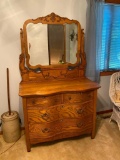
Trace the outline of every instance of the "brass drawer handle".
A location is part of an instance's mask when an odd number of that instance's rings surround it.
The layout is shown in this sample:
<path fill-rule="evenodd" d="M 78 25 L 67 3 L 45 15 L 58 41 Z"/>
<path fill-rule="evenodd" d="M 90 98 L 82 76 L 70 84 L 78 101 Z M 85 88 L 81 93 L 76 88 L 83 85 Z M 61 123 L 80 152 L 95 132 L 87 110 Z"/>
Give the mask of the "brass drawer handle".
<path fill-rule="evenodd" d="M 78 123 L 77 122 L 77 127 L 80 128 L 84 125 L 83 124 L 82 122 Z"/>
<path fill-rule="evenodd" d="M 43 96 L 43 100 L 44 99 L 47 97 Z"/>
<path fill-rule="evenodd" d="M 44 133 L 46 133 L 50 132 L 50 129 L 49 128 L 46 128 L 42 129 L 43 134 Z"/>
<path fill-rule="evenodd" d="M 35 104 L 35 100 L 32 100 L 32 104 L 34 105 Z"/>
<path fill-rule="evenodd" d="M 70 97 L 67 99 L 71 100 L 73 98 Z"/>
<path fill-rule="evenodd" d="M 64 108 L 64 105 L 62 105 L 61 108 Z"/>
<path fill-rule="evenodd" d="M 90 98 L 92 98 L 92 95 L 90 94 L 87 96 Z"/>
<path fill-rule="evenodd" d="M 82 114 L 83 113 L 83 109 L 81 109 L 77 110 L 78 115 L 79 114 Z"/>
<path fill-rule="evenodd" d="M 49 115 L 46 113 L 45 113 L 41 115 L 42 119 L 46 120 L 49 119 Z"/>

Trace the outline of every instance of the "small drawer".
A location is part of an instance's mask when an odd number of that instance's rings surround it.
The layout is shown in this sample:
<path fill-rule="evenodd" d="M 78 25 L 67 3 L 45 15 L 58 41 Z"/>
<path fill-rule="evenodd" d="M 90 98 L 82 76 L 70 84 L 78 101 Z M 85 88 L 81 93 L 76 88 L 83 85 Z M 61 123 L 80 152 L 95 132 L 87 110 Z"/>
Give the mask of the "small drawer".
<path fill-rule="evenodd" d="M 27 98 L 27 107 L 47 107 L 60 104 L 62 103 L 62 98 L 61 94 L 56 95 L 44 96 L 37 96 L 39 97 L 35 96 L 37 97 Z"/>
<path fill-rule="evenodd" d="M 93 99 L 93 92 L 91 91 L 87 91 L 89 92 L 81 92 L 67 93 L 63 95 L 63 99 L 64 103 L 68 103 L 79 102 L 85 102 Z"/>
<path fill-rule="evenodd" d="M 49 123 L 55 121 L 57 121 L 59 118 L 59 112 L 57 111 L 57 107 L 49 107 L 49 108 L 41 110 L 42 109 L 28 109 L 28 122 L 31 123 Z"/>

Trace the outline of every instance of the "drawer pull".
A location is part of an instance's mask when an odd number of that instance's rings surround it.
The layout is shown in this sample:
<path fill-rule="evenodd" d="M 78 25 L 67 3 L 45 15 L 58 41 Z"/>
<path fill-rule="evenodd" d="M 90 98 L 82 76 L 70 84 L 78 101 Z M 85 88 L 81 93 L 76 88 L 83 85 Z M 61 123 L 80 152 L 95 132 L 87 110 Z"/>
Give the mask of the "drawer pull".
<path fill-rule="evenodd" d="M 46 120 L 49 119 L 49 115 L 47 113 L 43 113 L 45 114 L 41 115 L 42 119 Z"/>
<path fill-rule="evenodd" d="M 88 95 L 89 98 L 92 98 L 92 95 Z"/>
<path fill-rule="evenodd" d="M 77 127 L 80 128 L 83 126 L 83 123 L 81 122 L 77 124 Z"/>
<path fill-rule="evenodd" d="M 83 113 L 83 109 L 81 109 L 77 110 L 78 115 L 79 114 L 82 114 Z"/>
<path fill-rule="evenodd" d="M 51 130 L 49 128 L 45 128 L 43 129 L 42 130 L 43 133 L 47 133 Z"/>
<path fill-rule="evenodd" d="M 70 100 L 73 98 L 69 97 L 69 101 Z"/>
<path fill-rule="evenodd" d="M 35 104 L 35 100 L 33 100 L 32 102 L 33 106 Z"/>

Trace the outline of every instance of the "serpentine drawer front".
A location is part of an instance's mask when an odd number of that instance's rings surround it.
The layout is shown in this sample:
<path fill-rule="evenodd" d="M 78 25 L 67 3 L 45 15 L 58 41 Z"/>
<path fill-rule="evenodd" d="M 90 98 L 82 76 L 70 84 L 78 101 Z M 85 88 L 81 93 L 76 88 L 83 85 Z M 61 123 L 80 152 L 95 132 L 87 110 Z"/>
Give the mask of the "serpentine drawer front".
<path fill-rule="evenodd" d="M 66 118 L 80 118 L 86 116 L 90 115 L 88 114 L 93 114 L 93 102 L 91 101 L 87 102 L 81 103 L 68 104 L 64 104 L 53 106 L 48 107 L 48 109 L 42 109 L 38 107 L 38 109 L 34 109 L 34 107 L 29 109 L 28 110 L 28 122 L 31 123 L 40 123 L 51 122 Z"/>
<path fill-rule="evenodd" d="M 46 123 L 40 123 L 42 124 L 36 123 L 30 123 L 29 126 L 29 130 L 30 140 L 33 144 L 37 142 L 37 143 L 42 142 L 50 141 L 63 138 L 70 137 L 74 135 L 75 136 L 77 136 L 84 133 L 90 133 L 92 128 L 92 120 L 93 116 L 91 115 L 90 115 L 83 118 L 83 117 L 79 119 L 61 119 L 54 122 Z"/>

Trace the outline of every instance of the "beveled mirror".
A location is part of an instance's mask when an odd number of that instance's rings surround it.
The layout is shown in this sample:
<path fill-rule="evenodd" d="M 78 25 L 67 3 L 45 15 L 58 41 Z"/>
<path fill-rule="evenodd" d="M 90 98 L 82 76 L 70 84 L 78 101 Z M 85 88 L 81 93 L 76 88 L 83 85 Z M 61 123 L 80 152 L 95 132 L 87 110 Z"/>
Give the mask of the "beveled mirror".
<path fill-rule="evenodd" d="M 69 69 L 73 69 L 77 66 L 81 64 L 81 54 L 80 56 L 81 48 L 81 36 L 82 32 L 81 31 L 81 27 L 78 21 L 74 20 L 70 20 L 67 18 L 61 17 L 55 14 L 56 13 L 50 13 L 52 14 L 45 16 L 47 17 L 40 17 L 36 19 L 30 19 L 26 21 L 25 22 L 23 26 L 22 36 L 21 40 L 22 44 L 22 50 L 25 54 L 26 62 L 26 67 L 32 70 L 37 70 L 39 67 L 39 71 L 44 68 L 50 68 L 51 66 L 58 67 L 63 67 L 63 66 Z"/>
<path fill-rule="evenodd" d="M 34 66 L 37 64 L 46 65 L 57 64 L 72 63 L 72 64 L 76 63 L 77 59 L 76 55 L 77 51 L 77 43 L 78 45 L 77 36 L 78 38 L 77 26 L 75 23 L 69 24 L 43 24 L 39 23 L 37 24 L 29 23 L 27 26 L 27 47 L 28 53 L 30 56 L 30 57 L 29 61 L 30 65 Z"/>

